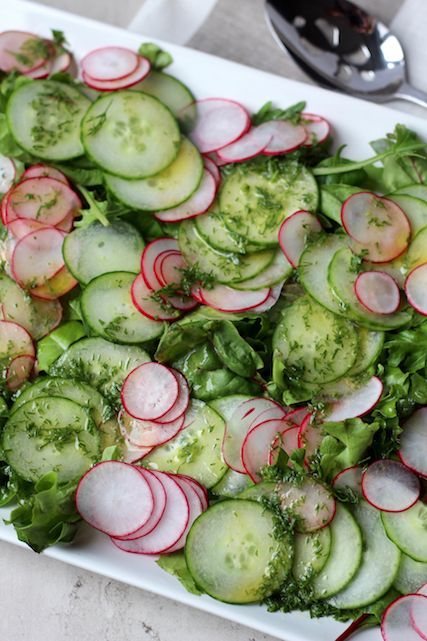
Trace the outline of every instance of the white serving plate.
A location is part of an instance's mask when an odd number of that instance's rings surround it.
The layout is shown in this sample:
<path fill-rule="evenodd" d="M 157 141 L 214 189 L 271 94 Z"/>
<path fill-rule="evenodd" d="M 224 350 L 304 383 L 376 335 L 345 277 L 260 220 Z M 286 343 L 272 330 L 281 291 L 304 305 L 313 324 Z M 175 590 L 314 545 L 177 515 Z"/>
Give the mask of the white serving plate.
<path fill-rule="evenodd" d="M 283 108 L 300 100 L 307 100 L 307 110 L 324 115 L 331 121 L 339 144 L 346 142 L 348 146 L 346 154 L 359 159 L 372 154 L 368 142 L 392 130 L 397 122 L 402 122 L 427 138 L 427 121 L 383 107 L 260 71 L 190 49 L 162 43 L 173 55 L 175 61 L 170 71 L 190 86 L 197 97 L 219 96 L 237 99 L 254 111 L 270 99 Z M 165 596 L 277 637 L 285 641 L 334 641 L 346 626 L 330 619 L 311 620 L 308 615 L 299 612 L 290 614 L 272 613 L 257 605 L 235 606 L 221 603 L 206 596 L 197 596 L 187 593 L 177 580 L 160 570 L 153 559 L 124 553 L 115 548 L 106 537 L 82 525 L 75 543 L 68 546 L 56 546 L 43 553 L 47 556 L 146 590 Z M 21 0 L 9 0 L 1 6 L 1 30 L 22 29 L 48 36 L 51 28 L 63 30 L 72 49 L 78 57 L 98 46 L 115 44 L 136 48 L 145 38 L 136 34 L 74 15 Z M 0 540 L 20 545 L 12 527 L 4 525 L 1 519 L 0 528 Z M 362 641 L 380 641 L 380 632 L 376 629 L 363 632 L 357 637 Z M 0 511 L 0 519 L 7 518 L 8 510 L 4 509 Z"/>

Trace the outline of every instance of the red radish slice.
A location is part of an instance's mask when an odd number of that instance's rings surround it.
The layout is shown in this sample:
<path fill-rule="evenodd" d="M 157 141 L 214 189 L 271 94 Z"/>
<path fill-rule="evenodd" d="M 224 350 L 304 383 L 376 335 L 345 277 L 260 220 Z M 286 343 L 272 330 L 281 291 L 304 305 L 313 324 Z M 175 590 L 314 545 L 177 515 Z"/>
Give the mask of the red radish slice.
<path fill-rule="evenodd" d="M 36 69 L 30 71 L 24 72 L 27 77 L 37 80 L 40 79 L 46 79 L 50 75 L 52 66 L 51 61 L 47 60 L 44 64 Z"/>
<path fill-rule="evenodd" d="M 22 175 L 21 180 L 26 180 L 30 178 L 49 177 L 57 180 L 64 183 L 64 184 L 69 185 L 69 181 L 64 174 L 55 168 L 45 165 L 41 163 L 38 163 L 27 168 Z"/>
<path fill-rule="evenodd" d="M 408 301 L 415 310 L 422 315 L 427 316 L 427 263 L 424 263 L 415 268 L 409 275 L 406 280 L 404 287 Z"/>
<path fill-rule="evenodd" d="M 381 511 L 390 512 L 402 512 L 408 509 L 414 505 L 418 499 L 420 494 L 420 483 L 418 478 L 411 471 L 398 461 L 388 459 L 384 460 L 379 460 L 371 464 L 362 475 L 362 491 L 365 498 L 369 503 Z"/>
<path fill-rule="evenodd" d="M 327 488 L 320 484 L 310 479 L 306 479 L 301 485 L 296 486 L 286 482 L 280 483 L 278 489 L 279 497 L 281 502 L 282 508 L 289 509 L 297 515 L 301 519 L 297 531 L 308 532 L 312 532 L 327 526 L 334 519 L 336 508 L 336 501 Z"/>
<path fill-rule="evenodd" d="M 139 529 L 133 533 L 123 537 L 116 537 L 126 540 L 132 540 L 148 534 L 157 526 L 161 519 L 166 508 L 166 502 L 167 498 L 165 489 L 162 483 L 155 474 L 145 468 L 141 467 L 136 469 L 138 469 L 148 483 L 152 492 L 154 501 L 153 510 L 147 522 Z"/>
<path fill-rule="evenodd" d="M 423 595 L 427 597 L 427 584 L 424 584 L 417 592 L 417 593 Z"/>
<path fill-rule="evenodd" d="M 197 302 L 192 298 L 185 296 L 178 296 L 180 295 L 171 297 L 171 296 L 167 297 L 167 301 L 176 309 L 182 311 L 189 311 L 197 307 Z"/>
<path fill-rule="evenodd" d="M 83 72 L 93 79 L 100 81 L 106 81 L 119 80 L 133 73 L 137 68 L 139 61 L 139 56 L 131 50 L 123 47 L 113 46 L 108 46 L 93 50 L 84 56 L 81 61 L 81 65 Z"/>
<path fill-rule="evenodd" d="M 111 536 L 123 536 L 133 533 L 147 523 L 154 509 L 154 500 L 150 485 L 145 478 L 136 467 L 119 461 L 107 461 L 96 464 L 83 476 L 78 485 L 75 498 L 77 510 L 85 521 L 95 528 Z"/>
<path fill-rule="evenodd" d="M 252 313 L 262 313 L 269 310 L 276 304 L 280 297 L 285 280 L 277 285 L 276 285 L 270 289 L 270 292 L 266 300 L 261 304 L 249 310 Z"/>
<path fill-rule="evenodd" d="M 10 361 L 16 357 L 22 355 L 30 355 L 35 356 L 35 350 L 32 338 L 26 329 L 13 321 L 1 320 L 0 323 L 0 359 Z"/>
<path fill-rule="evenodd" d="M 187 536 L 190 529 L 196 519 L 204 511 L 203 508 L 202 502 L 197 491 L 193 487 L 187 480 L 186 478 L 178 475 L 174 475 L 174 479 L 185 493 L 189 507 L 189 517 L 187 525 L 179 540 L 172 546 L 165 551 L 165 553 L 170 554 L 179 550 L 185 546 Z"/>
<path fill-rule="evenodd" d="M 3 195 L 1 202 L 1 221 L 3 225 L 7 225 L 8 213 L 8 201 L 10 193 L 10 191 Z"/>
<path fill-rule="evenodd" d="M 315 216 L 308 211 L 300 210 L 285 219 L 281 225 L 279 232 L 279 244 L 287 260 L 291 263 L 292 267 L 297 268 L 308 238 L 311 234 L 319 232 L 322 230 L 321 224 Z"/>
<path fill-rule="evenodd" d="M 69 70 L 72 63 L 72 57 L 70 53 L 66 51 L 62 51 L 64 52 L 59 53 L 51 63 L 51 68 L 50 75 L 58 73 L 63 73 Z"/>
<path fill-rule="evenodd" d="M 242 136 L 250 128 L 250 118 L 245 108 L 240 104 L 232 100 L 217 98 L 207 98 L 209 99 L 199 100 L 183 110 L 180 115 L 185 118 L 187 110 L 193 110 L 195 104 L 197 108 L 197 118 L 189 136 L 202 153 L 210 153 L 232 143 Z"/>
<path fill-rule="evenodd" d="M 154 291 L 161 288 L 162 284 L 156 276 L 154 269 L 154 264 L 158 256 L 165 251 L 180 251 L 178 243 L 175 239 L 169 238 L 158 238 L 148 244 L 144 249 L 141 260 L 141 270 L 143 278 L 148 288 Z"/>
<path fill-rule="evenodd" d="M 0 193 L 5 193 L 11 188 L 16 177 L 16 167 L 14 161 L 10 158 L 6 156 L 0 154 Z"/>
<path fill-rule="evenodd" d="M 400 302 L 400 293 L 399 288 L 395 280 L 388 274 L 382 271 L 367 271 L 359 274 L 355 282 L 354 287 L 355 293 L 361 305 L 371 312 L 379 314 L 392 314 L 398 309 Z"/>
<path fill-rule="evenodd" d="M 202 304 L 204 304 L 202 297 L 201 298 L 200 286 L 193 285 L 191 289 L 191 295 L 196 302 Z"/>
<path fill-rule="evenodd" d="M 275 419 L 279 420 L 283 420 L 287 415 L 285 408 L 273 402 L 270 407 L 256 414 L 252 421 L 250 425 L 250 430 L 257 425 L 266 421 Z"/>
<path fill-rule="evenodd" d="M 281 449 L 289 456 L 298 448 L 298 438 L 299 426 L 292 426 L 294 427 L 289 427 L 274 441 L 272 447 L 271 445 L 268 461 L 268 465 L 274 465 L 277 461 Z M 291 465 L 289 461 L 288 465 Z"/>
<path fill-rule="evenodd" d="M 222 148 L 217 151 L 218 158 L 225 163 L 230 163 L 241 162 L 253 158 L 262 153 L 273 140 L 273 133 L 266 128 L 260 126 L 252 128 L 245 134 L 235 142 Z"/>
<path fill-rule="evenodd" d="M 422 477 L 427 478 L 427 459 L 426 455 L 427 447 L 427 407 L 422 407 L 413 413 L 411 417 L 403 424 L 403 431 L 400 437 L 400 449 L 398 453 L 404 465 Z"/>
<path fill-rule="evenodd" d="M 151 65 L 148 59 L 139 56 L 138 64 L 135 70 L 130 74 L 120 79 L 108 81 L 100 81 L 93 78 L 83 71 L 82 77 L 87 86 L 98 91 L 114 91 L 128 88 L 137 84 L 143 80 L 147 76 L 151 69 Z"/>
<path fill-rule="evenodd" d="M 138 448 L 130 443 L 124 438 L 124 447 L 121 453 L 123 461 L 127 463 L 135 463 L 139 461 L 146 456 L 151 452 L 153 448 L 149 447 L 145 448 Z"/>
<path fill-rule="evenodd" d="M 322 441 L 323 437 L 321 427 L 312 423 L 312 415 L 308 414 L 300 424 L 298 436 L 298 448 L 305 448 L 305 457 L 307 461 L 313 456 L 318 449 Z"/>
<path fill-rule="evenodd" d="M 7 204 L 7 223 L 17 218 L 22 218 L 35 220 L 51 225 L 55 225 L 63 221 L 70 213 L 77 214 L 81 207 L 80 200 L 72 189 L 66 184 L 54 178 L 41 176 L 24 180 L 19 183 L 11 190 Z"/>
<path fill-rule="evenodd" d="M 124 411 L 119 414 L 119 425 L 123 435 L 130 444 L 139 448 L 152 448 L 163 444 L 174 438 L 182 428 L 184 423 L 184 415 L 180 416 L 174 421 L 163 424 L 153 421 L 145 421 L 134 418 Z"/>
<path fill-rule="evenodd" d="M 144 281 L 142 274 L 139 274 L 135 279 L 131 288 L 131 295 L 133 303 L 138 311 L 145 316 L 153 320 L 164 321 L 176 319 L 179 315 L 179 312 L 171 308 L 165 301 L 164 305 L 153 298 L 153 290 L 149 289 Z"/>
<path fill-rule="evenodd" d="M 115 545 L 122 550 L 131 553 L 153 555 L 160 554 L 172 547 L 180 538 L 184 532 L 187 526 L 190 514 L 189 504 L 185 493 L 178 484 L 174 477 L 161 472 L 150 470 L 162 483 L 166 492 L 166 507 L 162 517 L 156 527 L 147 535 L 131 541 L 123 541 L 112 538 L 112 540 Z"/>
<path fill-rule="evenodd" d="M 163 286 L 170 285 L 174 285 L 178 286 L 181 282 L 182 278 L 182 271 L 186 266 L 186 264 L 181 253 L 177 251 L 167 251 L 169 252 L 164 252 L 158 256 L 154 264 L 154 269 L 157 277 L 163 284 Z"/>
<path fill-rule="evenodd" d="M 373 376 L 367 383 L 350 395 L 330 404 L 324 419 L 329 422 L 338 422 L 353 418 L 360 417 L 371 411 L 379 401 L 381 397 L 383 389 L 383 385 L 379 377 Z"/>
<path fill-rule="evenodd" d="M 273 137 L 262 153 L 265 155 L 275 155 L 287 153 L 293 151 L 302 145 L 307 140 L 307 134 L 305 128 L 301 125 L 295 125 L 288 121 L 280 120 L 266 122 L 260 125 L 258 129 L 263 130 Z"/>
<path fill-rule="evenodd" d="M 344 489 L 349 488 L 358 494 L 362 494 L 362 478 L 363 470 L 358 466 L 354 466 L 345 469 L 337 474 L 334 478 L 332 482 L 332 486 L 336 489 Z"/>
<path fill-rule="evenodd" d="M 416 599 L 412 605 L 411 612 L 411 621 L 412 625 L 416 631 L 424 641 L 427 641 L 427 597 L 419 592 L 418 591 L 416 596 L 421 596 L 424 598 L 424 602 L 420 599 Z"/>
<path fill-rule="evenodd" d="M 44 48 L 40 46 L 43 41 L 40 37 L 34 34 L 21 31 L 4 31 L 0 33 L 0 70 L 8 73 L 15 70 L 25 73 L 36 69 L 44 64 L 47 56 Z"/>
<path fill-rule="evenodd" d="M 330 136 L 331 130 L 330 123 L 324 118 L 314 114 L 302 112 L 301 115 L 304 127 L 307 133 L 307 139 L 303 146 L 310 147 L 316 144 L 321 144 Z"/>
<path fill-rule="evenodd" d="M 199 290 L 203 303 L 219 311 L 228 312 L 240 312 L 249 310 L 260 305 L 266 301 L 270 293 L 270 288 L 265 288 L 254 291 L 250 291 L 236 290 L 228 286 L 219 284 L 211 289 L 200 288 Z"/>
<path fill-rule="evenodd" d="M 215 164 L 218 168 L 224 165 L 228 164 L 228 163 L 220 159 L 216 151 L 212 151 L 214 152 L 210 152 L 208 156 Z"/>
<path fill-rule="evenodd" d="M 217 189 L 218 189 L 219 186 L 221 181 L 221 175 L 217 165 L 216 164 L 209 156 L 204 156 L 204 159 L 203 157 L 205 167 L 212 175 L 214 177 Z"/>
<path fill-rule="evenodd" d="M 197 216 L 206 212 L 214 201 L 217 188 L 215 179 L 211 173 L 205 169 L 201 182 L 197 190 L 188 200 L 174 208 L 155 213 L 155 217 L 162 222 L 177 222 Z"/>
<path fill-rule="evenodd" d="M 17 242 L 12 254 L 11 263 L 11 270 L 14 278 L 17 282 L 25 287 L 29 287 L 33 288 L 44 283 L 51 278 L 63 267 L 64 263 L 62 252 L 62 246 L 65 234 L 52 227 L 47 227 L 26 235 Z"/>
<path fill-rule="evenodd" d="M 290 426 L 285 419 L 278 420 L 274 419 L 260 423 L 254 426 L 247 434 L 243 442 L 241 452 L 241 456 L 244 468 L 246 472 L 255 483 L 261 482 L 262 478 L 260 474 L 262 468 L 268 464 L 270 453 L 278 436 L 287 430 Z"/>
<path fill-rule="evenodd" d="M 410 594 L 398 598 L 391 603 L 384 612 L 381 623 L 381 633 L 384 641 L 420 641 L 422 638 L 413 625 L 413 613 L 416 606 L 427 611 L 427 598 L 419 594 Z M 421 606 L 417 606 L 420 602 Z"/>
<path fill-rule="evenodd" d="M 299 407 L 287 413 L 287 419 L 299 427 L 307 416 L 310 414 L 309 410 L 305 407 Z"/>
<path fill-rule="evenodd" d="M 25 354 L 16 357 L 12 360 L 6 372 L 6 382 L 7 388 L 11 391 L 15 391 L 21 387 L 30 377 L 35 364 L 35 357 L 29 354 Z"/>
<path fill-rule="evenodd" d="M 7 228 L 14 238 L 19 239 L 32 232 L 46 228 L 46 224 L 32 219 L 18 218 L 7 224 Z M 61 231 L 70 232 L 72 228 L 74 218 L 70 213 L 62 222 L 55 225 L 55 228 Z"/>
<path fill-rule="evenodd" d="M 78 281 L 70 274 L 65 264 L 57 273 L 44 284 L 29 290 L 29 293 L 34 297 L 47 301 L 53 301 L 66 294 L 78 285 Z"/>
<path fill-rule="evenodd" d="M 171 370 L 177 380 L 179 388 L 178 398 L 171 409 L 156 421 L 160 424 L 165 424 L 165 427 L 177 420 L 182 418 L 188 407 L 190 399 L 190 390 L 186 378 L 178 371 L 171 368 Z"/>
<path fill-rule="evenodd" d="M 353 240 L 353 247 L 356 252 L 363 253 L 364 259 L 377 263 L 388 262 L 400 256 L 407 248 L 411 232 L 411 228 L 408 218 L 400 207 L 393 201 L 370 192 L 359 192 L 349 197 L 342 205 L 341 218 L 344 229 Z"/>
<path fill-rule="evenodd" d="M 180 475 L 175 475 L 174 478 L 178 476 L 181 478 L 185 478 L 193 487 L 197 493 L 200 499 L 202 504 L 202 508 L 205 512 L 209 505 L 208 496 L 208 492 L 206 488 L 193 478 L 186 475 Z"/>
<path fill-rule="evenodd" d="M 131 371 L 127 376 L 123 384 L 121 392 L 121 398 L 124 408 L 132 417 L 146 421 L 158 419 L 170 411 L 178 399 L 179 391 L 178 380 L 173 371 L 160 363 L 143 363 Z"/>

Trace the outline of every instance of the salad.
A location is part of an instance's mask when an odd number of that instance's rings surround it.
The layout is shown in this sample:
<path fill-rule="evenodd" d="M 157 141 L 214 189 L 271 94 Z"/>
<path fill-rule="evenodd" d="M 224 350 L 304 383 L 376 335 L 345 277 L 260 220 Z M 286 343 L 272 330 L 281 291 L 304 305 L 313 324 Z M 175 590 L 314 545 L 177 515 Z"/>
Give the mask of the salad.
<path fill-rule="evenodd" d="M 0 506 L 11 505 L 9 523 L 34 551 L 73 540 L 82 519 L 105 534 L 124 553 L 156 555 L 160 566 L 178 578 L 189 591 L 236 604 L 263 602 L 273 611 L 308 610 L 313 617 L 328 616 L 353 621 L 341 641 L 362 625 L 380 624 L 384 641 L 427 639 L 427 145 L 403 125 L 372 143 L 373 155 L 362 162 L 346 158 L 344 146 L 332 152 L 333 131 L 324 117 L 306 112 L 304 102 L 283 109 L 268 102 L 252 115 L 237 101 L 215 97 L 196 100 L 188 87 L 164 70 L 173 60 L 153 43 L 144 43 L 137 52 L 114 45 L 91 51 L 77 64 L 61 32 L 54 31 L 50 40 L 26 32 L 0 32 L 0 189 L 1 193 L 0 354 Z"/>

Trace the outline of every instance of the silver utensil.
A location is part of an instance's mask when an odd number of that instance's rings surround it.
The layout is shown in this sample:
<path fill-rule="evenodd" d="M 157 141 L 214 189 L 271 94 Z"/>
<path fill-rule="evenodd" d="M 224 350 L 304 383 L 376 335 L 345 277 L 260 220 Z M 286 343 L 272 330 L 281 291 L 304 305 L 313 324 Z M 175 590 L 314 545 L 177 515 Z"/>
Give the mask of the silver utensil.
<path fill-rule="evenodd" d="M 403 99 L 427 108 L 427 93 L 417 89 L 408 82 L 405 56 L 400 42 L 387 26 L 348 0 L 266 0 L 265 9 L 269 25 L 280 47 L 286 49 L 306 73 L 317 82 L 324 86 L 337 88 L 343 92 L 379 103 L 387 102 L 394 99 Z"/>

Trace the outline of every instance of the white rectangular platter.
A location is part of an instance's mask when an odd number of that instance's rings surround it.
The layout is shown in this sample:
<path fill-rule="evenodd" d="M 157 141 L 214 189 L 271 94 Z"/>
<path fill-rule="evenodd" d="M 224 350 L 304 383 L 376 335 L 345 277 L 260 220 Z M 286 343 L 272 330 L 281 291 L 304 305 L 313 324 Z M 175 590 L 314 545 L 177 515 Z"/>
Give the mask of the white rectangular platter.
<path fill-rule="evenodd" d="M 337 142 L 348 144 L 346 154 L 357 159 L 371 154 L 368 142 L 392 130 L 397 122 L 402 122 L 427 138 L 427 121 L 392 110 L 246 67 L 198 51 L 162 43 L 175 58 L 171 71 L 190 87 L 198 98 L 212 96 L 229 97 L 240 101 L 253 111 L 270 99 L 283 108 L 300 100 L 307 100 L 307 110 L 324 115 L 332 123 Z M 74 545 L 54 547 L 43 553 L 50 557 L 181 602 L 242 624 L 287 641 L 333 641 L 346 627 L 330 619 L 311 620 L 308 615 L 300 613 L 285 614 L 268 612 L 260 606 L 234 606 L 221 603 L 206 596 L 199 597 L 187 593 L 176 580 L 160 570 L 153 559 L 124 553 L 115 548 L 107 538 L 83 526 Z M 79 58 L 88 51 L 99 46 L 114 44 L 137 48 L 144 38 L 117 28 L 21 0 L 8 0 L 1 5 L 0 29 L 22 29 L 48 36 L 51 28 L 63 30 L 72 49 Z M 12 528 L 0 521 L 0 540 L 20 545 Z M 361 641 L 380 641 L 379 630 L 371 630 L 360 634 Z M 7 518 L 8 511 L 4 509 L 0 511 L 0 519 Z"/>

